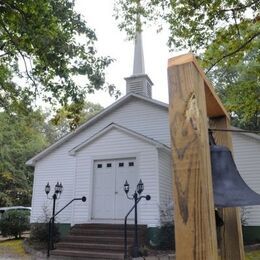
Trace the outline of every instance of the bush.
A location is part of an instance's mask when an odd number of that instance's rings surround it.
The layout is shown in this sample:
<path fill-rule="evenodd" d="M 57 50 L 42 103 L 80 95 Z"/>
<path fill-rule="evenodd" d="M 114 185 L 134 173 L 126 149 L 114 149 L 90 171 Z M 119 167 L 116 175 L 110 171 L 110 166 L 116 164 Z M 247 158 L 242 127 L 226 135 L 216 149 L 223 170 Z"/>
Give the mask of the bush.
<path fill-rule="evenodd" d="M 36 223 L 31 224 L 31 226 L 30 239 L 32 243 L 37 242 L 43 243 L 44 244 L 48 242 L 49 229 L 50 213 L 48 210 L 48 208 L 45 204 L 42 208 L 43 213 L 38 220 L 38 222 Z M 57 224 L 54 225 L 53 234 L 53 240 L 54 242 L 58 242 L 60 238 L 60 236 L 59 229 Z"/>
<path fill-rule="evenodd" d="M 30 213 L 29 211 L 21 210 L 9 210 L 4 213 L 3 214 L 0 221 L 0 230 L 2 234 L 2 236 L 6 237 L 7 236 L 13 236 L 16 238 L 21 238 L 22 233 L 25 231 L 30 229 L 30 225 L 29 220 Z"/>
<path fill-rule="evenodd" d="M 166 224 L 160 227 L 154 228 L 148 228 L 148 240 L 149 238 L 148 244 L 150 248 L 161 250 L 171 250 L 175 249 L 174 232 L 174 227 L 173 223 L 166 223 Z"/>
<path fill-rule="evenodd" d="M 44 243 L 47 243 L 48 241 L 49 224 L 48 222 L 46 223 L 35 223 L 31 225 L 31 229 L 30 240 L 33 241 Z M 58 226 L 56 223 L 54 226 L 53 242 L 58 242 L 60 236 Z"/>

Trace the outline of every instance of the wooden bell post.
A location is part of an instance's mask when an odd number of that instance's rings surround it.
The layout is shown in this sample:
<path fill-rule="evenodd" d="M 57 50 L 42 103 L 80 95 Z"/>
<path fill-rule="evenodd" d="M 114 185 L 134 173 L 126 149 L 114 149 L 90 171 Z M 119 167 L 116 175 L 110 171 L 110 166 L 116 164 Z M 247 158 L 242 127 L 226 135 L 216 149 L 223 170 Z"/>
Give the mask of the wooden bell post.
<path fill-rule="evenodd" d="M 171 136 L 173 169 L 173 189 L 174 199 L 176 256 L 176 260 L 218 260 L 218 251 L 214 208 L 209 145 L 208 128 L 230 128 L 229 116 L 203 71 L 198 64 L 193 54 L 187 54 L 169 59 L 168 66 L 169 108 L 169 120 Z M 244 252 L 239 209 L 235 208 L 227 208 L 221 211 L 224 225 L 221 229 L 220 248 L 221 260 L 240 260 L 244 259 Z M 217 144 L 222 144 L 232 149 L 231 135 L 227 132 L 217 132 L 213 134 Z"/>

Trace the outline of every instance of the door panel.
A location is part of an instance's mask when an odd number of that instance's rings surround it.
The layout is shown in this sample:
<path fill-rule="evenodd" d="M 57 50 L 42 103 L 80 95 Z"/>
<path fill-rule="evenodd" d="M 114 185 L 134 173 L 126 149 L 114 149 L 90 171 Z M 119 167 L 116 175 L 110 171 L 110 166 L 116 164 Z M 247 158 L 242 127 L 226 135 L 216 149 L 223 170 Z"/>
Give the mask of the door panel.
<path fill-rule="evenodd" d="M 95 219 L 123 219 L 127 213 L 134 203 L 132 200 L 128 200 L 124 191 L 124 184 L 127 179 L 130 186 L 130 190 L 129 195 L 132 195 L 136 187 L 137 183 L 137 171 L 136 162 L 135 158 L 130 159 L 106 160 L 94 161 L 93 197 L 92 217 Z M 128 217 L 133 219 L 133 213 Z"/>
<path fill-rule="evenodd" d="M 93 189 L 94 193 L 93 194 L 93 218 L 104 219 L 110 218 L 114 218 L 115 202 L 115 174 L 114 163 L 110 161 L 96 161 L 94 164 L 94 176 Z"/>

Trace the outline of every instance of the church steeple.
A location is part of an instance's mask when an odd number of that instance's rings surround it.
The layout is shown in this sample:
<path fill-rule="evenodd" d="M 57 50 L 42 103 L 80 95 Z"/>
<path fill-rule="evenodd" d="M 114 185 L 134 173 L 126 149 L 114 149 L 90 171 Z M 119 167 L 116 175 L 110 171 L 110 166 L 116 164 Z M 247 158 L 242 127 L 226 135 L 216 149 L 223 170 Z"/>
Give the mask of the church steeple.
<path fill-rule="evenodd" d="M 145 74 L 145 72 L 144 58 L 143 51 L 142 36 L 141 32 L 137 32 L 136 35 L 135 40 L 134 57 L 133 71 L 133 75 L 144 74 Z"/>
<path fill-rule="evenodd" d="M 131 93 L 142 95 L 147 97 L 152 98 L 152 86 L 153 84 L 151 80 L 147 74 L 145 74 L 144 56 L 143 52 L 142 35 L 141 30 L 137 28 L 136 32 L 135 41 L 134 56 L 133 71 L 133 75 L 129 77 L 125 78 L 126 82 L 126 94 Z"/>

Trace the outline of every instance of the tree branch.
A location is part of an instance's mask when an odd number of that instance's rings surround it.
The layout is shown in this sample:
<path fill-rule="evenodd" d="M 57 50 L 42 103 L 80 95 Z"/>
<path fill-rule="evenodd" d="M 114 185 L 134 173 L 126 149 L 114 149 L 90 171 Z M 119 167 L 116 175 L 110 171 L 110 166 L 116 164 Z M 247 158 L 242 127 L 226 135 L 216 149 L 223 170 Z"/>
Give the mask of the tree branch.
<path fill-rule="evenodd" d="M 235 10 L 231 13 L 233 14 L 233 18 L 235 23 L 235 27 L 236 27 L 239 38 L 240 40 L 241 38 L 240 29 L 239 28 L 236 17 L 236 13 Z"/>
<path fill-rule="evenodd" d="M 258 32 L 252 36 L 238 48 L 235 50 L 225 55 L 220 58 L 210 66 L 208 70 L 207 69 L 206 74 L 218 63 L 224 59 L 238 52 L 244 48 L 253 40 L 258 36 L 260 35 L 260 32 Z"/>
<path fill-rule="evenodd" d="M 254 1 L 246 5 L 241 5 L 241 6 L 229 9 L 221 9 L 218 11 L 223 12 L 228 12 L 232 11 L 231 12 L 235 11 L 239 11 L 247 8 L 250 7 L 255 4 L 259 3 L 259 0 L 255 0 L 257 1 Z"/>
<path fill-rule="evenodd" d="M 22 9 L 18 8 L 14 3 L 8 3 L 5 1 L 0 0 L 0 4 L 2 4 L 2 6 L 5 6 L 12 10 L 16 11 L 22 15 L 23 16 L 25 16 L 25 14 Z"/>
<path fill-rule="evenodd" d="M 9 54 L 8 52 L 1 54 L 0 57 L 1 58 Z"/>
<path fill-rule="evenodd" d="M 8 35 L 10 39 L 10 40 L 15 47 L 22 58 L 23 60 L 26 72 L 26 74 L 28 77 L 33 83 L 36 88 L 37 88 L 37 85 L 33 78 L 31 76 L 28 69 L 24 54 L 22 52 L 18 46 L 17 45 L 13 38 L 12 34 L 11 34 L 5 25 L 5 24 L 1 19 L 1 24 L 4 30 Z"/>

